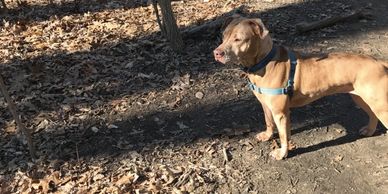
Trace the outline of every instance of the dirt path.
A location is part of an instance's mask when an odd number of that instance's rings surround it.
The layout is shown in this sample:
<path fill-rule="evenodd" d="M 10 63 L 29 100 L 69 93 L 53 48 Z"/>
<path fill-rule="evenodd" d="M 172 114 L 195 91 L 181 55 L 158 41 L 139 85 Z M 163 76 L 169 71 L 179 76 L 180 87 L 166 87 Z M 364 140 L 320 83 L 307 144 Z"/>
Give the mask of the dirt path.
<path fill-rule="evenodd" d="M 182 54 L 174 54 L 160 36 L 151 7 L 136 1 L 83 1 L 78 5 L 70 2 L 52 5 L 44 5 L 39 1 L 29 2 L 30 7 L 15 8 L 2 16 L 0 39 L 1 43 L 0 54 L 3 74 L 28 126 L 35 130 L 34 137 L 41 157 L 35 162 L 29 161 L 26 147 L 14 139 L 15 127 L 5 105 L 4 99 L 0 99 L 1 126 L 0 133 L 0 193 L 37 193 L 41 192 L 76 193 L 123 193 L 127 192 L 192 193 L 388 193 L 388 147 L 386 129 L 380 125 L 376 136 L 362 139 L 356 131 L 367 122 L 366 114 L 356 107 L 348 95 L 338 95 L 327 97 L 302 108 L 292 110 L 292 138 L 298 146 L 285 161 L 275 161 L 267 156 L 274 146 L 273 142 L 257 143 L 253 136 L 265 126 L 261 106 L 248 91 L 237 67 L 220 65 L 214 62 L 211 52 L 220 41 L 220 37 L 185 40 L 188 49 Z M 247 6 L 247 15 L 261 17 L 268 26 L 277 44 L 282 44 L 303 52 L 325 52 L 344 51 L 371 55 L 381 59 L 388 59 L 388 19 L 388 4 L 385 0 L 359 1 L 342 0 L 290 1 L 231 1 L 227 4 L 223 1 L 207 1 L 177 1 L 173 4 L 181 28 L 194 26 L 216 17 L 242 4 Z M 349 22 L 304 34 L 295 34 L 295 24 L 302 21 L 310 21 L 351 11 L 369 4 L 375 19 Z"/>

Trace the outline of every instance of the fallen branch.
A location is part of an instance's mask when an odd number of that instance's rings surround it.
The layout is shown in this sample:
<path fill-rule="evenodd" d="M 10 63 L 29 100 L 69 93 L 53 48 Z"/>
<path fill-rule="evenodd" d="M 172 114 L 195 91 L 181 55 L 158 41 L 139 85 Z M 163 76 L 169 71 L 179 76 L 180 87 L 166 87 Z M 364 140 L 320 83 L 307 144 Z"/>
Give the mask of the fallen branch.
<path fill-rule="evenodd" d="M 0 89 L 8 105 L 8 107 L 16 123 L 18 128 L 17 133 L 18 133 L 22 132 L 26 138 L 30 154 L 32 159 L 35 159 L 36 156 L 31 134 L 30 132 L 25 126 L 22 122 L 18 113 L 16 107 L 7 90 L 4 83 L 2 76 L 0 74 Z"/>
<path fill-rule="evenodd" d="M 298 23 L 296 26 L 296 29 L 298 33 L 302 33 L 326 27 L 331 26 L 337 23 L 356 19 L 371 19 L 372 15 L 370 13 L 366 12 L 365 13 L 365 9 L 361 9 L 359 10 L 351 13 L 347 15 L 331 17 L 330 18 L 326 18 L 322 20 L 309 23 L 305 22 Z"/>
<path fill-rule="evenodd" d="M 214 36 L 218 34 L 226 21 L 229 18 L 235 14 L 242 14 L 245 7 L 244 5 L 243 5 L 236 8 L 220 17 L 215 20 L 207 22 L 199 26 L 194 26 L 196 27 L 189 28 L 183 31 L 182 34 L 184 38 L 198 38 L 206 36 Z"/>

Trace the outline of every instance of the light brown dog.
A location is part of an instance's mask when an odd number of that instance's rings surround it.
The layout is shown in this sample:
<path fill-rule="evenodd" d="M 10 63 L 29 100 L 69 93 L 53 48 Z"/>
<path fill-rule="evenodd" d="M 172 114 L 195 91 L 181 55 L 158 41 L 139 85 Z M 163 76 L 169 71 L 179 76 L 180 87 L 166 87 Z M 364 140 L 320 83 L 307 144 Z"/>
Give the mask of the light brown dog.
<path fill-rule="evenodd" d="M 281 147 L 272 151 L 271 156 L 278 160 L 280 160 L 287 156 L 289 148 L 288 142 L 290 137 L 290 108 L 303 106 L 320 98 L 329 95 L 337 93 L 349 93 L 358 106 L 362 108 L 369 116 L 369 123 L 359 131 L 362 135 L 369 136 L 374 135 L 379 119 L 385 127 L 388 128 L 388 63 L 366 56 L 342 53 L 334 53 L 319 57 L 306 57 L 296 54 L 297 58 L 297 63 L 294 82 L 293 95 L 275 95 L 261 94 L 255 91 L 255 95 L 262 105 L 265 114 L 266 130 L 255 137 L 260 141 L 267 141 L 272 137 L 275 126 L 277 127 L 281 143 Z M 268 55 L 274 45 L 267 29 L 260 19 L 250 19 L 241 17 L 237 17 L 227 26 L 223 33 L 223 43 L 214 50 L 215 59 L 220 62 L 226 64 L 237 64 L 248 68 L 255 65 Z M 289 51 L 282 47 L 278 47 L 275 55 L 272 59 L 264 68 L 252 73 L 248 73 L 248 79 L 254 84 L 259 87 L 272 88 L 281 88 L 285 86 L 289 77 L 290 64 L 290 60 L 288 56 Z"/>

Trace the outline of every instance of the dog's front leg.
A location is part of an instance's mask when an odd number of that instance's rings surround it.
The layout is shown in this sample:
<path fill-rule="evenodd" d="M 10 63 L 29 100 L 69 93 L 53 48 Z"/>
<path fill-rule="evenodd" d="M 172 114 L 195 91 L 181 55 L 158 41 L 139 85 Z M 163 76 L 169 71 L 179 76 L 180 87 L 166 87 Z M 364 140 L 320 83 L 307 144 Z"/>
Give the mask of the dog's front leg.
<path fill-rule="evenodd" d="M 290 137 L 290 123 L 289 110 L 290 109 L 286 108 L 283 110 L 277 111 L 273 111 L 273 117 L 277 127 L 279 135 L 281 146 L 280 148 L 277 148 L 269 154 L 277 160 L 281 160 L 286 157 L 288 153 L 289 147 L 288 141 Z"/>
<path fill-rule="evenodd" d="M 266 127 L 266 131 L 258 133 L 256 136 L 256 139 L 259 141 L 267 141 L 272 138 L 274 129 L 275 129 L 275 124 L 271 110 L 268 107 L 268 106 L 263 103 L 262 102 L 262 106 L 264 113 Z"/>

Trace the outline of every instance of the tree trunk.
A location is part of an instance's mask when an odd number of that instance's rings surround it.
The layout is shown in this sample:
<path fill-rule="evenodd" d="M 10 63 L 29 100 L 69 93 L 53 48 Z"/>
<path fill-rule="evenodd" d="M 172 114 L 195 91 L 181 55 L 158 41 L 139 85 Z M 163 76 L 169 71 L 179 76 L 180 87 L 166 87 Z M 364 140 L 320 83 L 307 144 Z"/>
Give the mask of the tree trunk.
<path fill-rule="evenodd" d="M 166 37 L 166 34 L 165 27 L 162 23 L 160 17 L 158 8 L 157 4 L 157 0 L 152 0 L 152 2 L 155 13 L 158 25 L 159 25 L 162 35 Z"/>
<path fill-rule="evenodd" d="M 166 38 L 170 41 L 171 46 L 174 51 L 179 52 L 183 50 L 184 46 L 183 41 L 174 16 L 171 5 L 171 0 L 158 0 L 158 2 L 160 6 L 162 14 L 163 22 L 161 29 L 164 29 Z"/>

